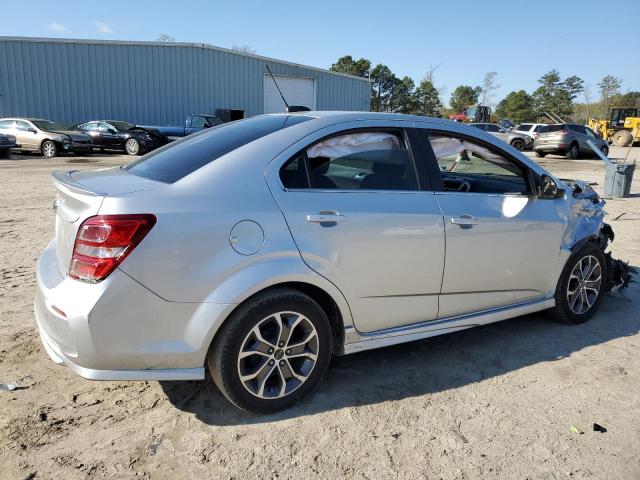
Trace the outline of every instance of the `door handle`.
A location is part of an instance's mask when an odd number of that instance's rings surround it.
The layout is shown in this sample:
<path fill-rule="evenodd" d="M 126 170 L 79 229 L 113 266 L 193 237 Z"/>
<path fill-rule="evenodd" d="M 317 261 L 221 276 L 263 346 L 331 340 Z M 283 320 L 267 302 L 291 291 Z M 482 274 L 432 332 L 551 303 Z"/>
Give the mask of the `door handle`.
<path fill-rule="evenodd" d="M 346 216 L 342 215 L 335 211 L 323 211 L 318 214 L 310 214 L 306 217 L 308 222 L 315 223 L 340 223 L 346 221 Z"/>
<path fill-rule="evenodd" d="M 464 214 L 457 217 L 451 217 L 451 224 L 458 225 L 462 228 L 471 228 L 475 225 L 477 225 L 480 223 L 478 219 L 470 215 Z"/>

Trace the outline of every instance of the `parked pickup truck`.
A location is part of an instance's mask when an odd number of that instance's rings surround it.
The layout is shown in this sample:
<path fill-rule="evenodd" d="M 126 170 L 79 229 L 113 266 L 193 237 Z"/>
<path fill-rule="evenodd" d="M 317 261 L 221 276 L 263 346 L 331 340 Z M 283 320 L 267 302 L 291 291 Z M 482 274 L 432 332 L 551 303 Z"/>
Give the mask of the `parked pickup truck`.
<path fill-rule="evenodd" d="M 186 119 L 184 127 L 180 126 L 139 126 L 143 128 L 156 130 L 159 134 L 167 138 L 168 141 L 173 141 L 204 129 L 216 126 L 224 123 L 217 116 L 206 114 L 190 114 Z"/>

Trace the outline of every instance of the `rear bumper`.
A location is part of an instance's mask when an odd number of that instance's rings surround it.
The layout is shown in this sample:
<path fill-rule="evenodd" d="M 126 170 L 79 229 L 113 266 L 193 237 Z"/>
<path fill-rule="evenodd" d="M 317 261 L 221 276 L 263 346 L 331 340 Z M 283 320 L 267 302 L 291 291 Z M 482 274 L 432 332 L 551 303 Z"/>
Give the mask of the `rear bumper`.
<path fill-rule="evenodd" d="M 217 327 L 233 306 L 228 304 L 167 302 L 118 269 L 97 285 L 74 280 L 60 274 L 55 255 L 55 245 L 52 241 L 39 258 L 37 268 L 37 288 L 34 307 L 36 320 L 44 347 L 54 363 L 65 365 L 82 377 L 94 380 L 184 380 L 205 378 L 204 363 L 207 351 Z"/>
<path fill-rule="evenodd" d="M 569 145 L 564 143 L 555 142 L 553 143 L 548 143 L 538 144 L 534 143 L 533 148 L 534 151 L 550 152 L 565 151 L 568 149 Z"/>

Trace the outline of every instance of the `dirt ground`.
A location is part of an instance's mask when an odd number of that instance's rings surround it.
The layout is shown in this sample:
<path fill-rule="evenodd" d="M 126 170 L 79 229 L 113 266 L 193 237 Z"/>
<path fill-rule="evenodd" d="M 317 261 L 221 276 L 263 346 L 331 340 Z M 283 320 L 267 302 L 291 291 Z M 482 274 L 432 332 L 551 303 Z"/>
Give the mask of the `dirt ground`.
<path fill-rule="evenodd" d="M 229 405 L 210 382 L 89 382 L 52 363 L 41 346 L 33 318 L 34 269 L 37 256 L 53 235 L 53 188 L 49 172 L 59 169 L 83 169 L 117 165 L 129 160 L 122 156 L 65 157 L 52 160 L 16 155 L 0 164 L 0 383 L 19 383 L 20 389 L 0 392 L 0 479 L 140 477 L 147 478 L 427 478 L 440 479 L 503 478 L 513 479 L 640 478 L 640 284 L 636 283 L 623 295 L 609 295 L 592 321 L 580 326 L 559 325 L 539 314 L 417 342 L 334 359 L 324 382 L 313 396 L 287 412 L 270 416 L 245 415 Z M 640 175 L 638 171 L 631 198 L 609 201 L 606 210 L 617 237 L 611 248 L 616 256 L 640 266 Z M 604 183 L 604 168 L 600 160 L 575 160 L 547 157 L 541 163 L 558 175 L 595 181 L 600 192 Z M 592 431 L 594 422 L 606 427 L 606 434 Z M 612 147 L 611 157 L 620 157 L 624 151 Z M 640 147 L 631 154 L 640 160 Z"/>

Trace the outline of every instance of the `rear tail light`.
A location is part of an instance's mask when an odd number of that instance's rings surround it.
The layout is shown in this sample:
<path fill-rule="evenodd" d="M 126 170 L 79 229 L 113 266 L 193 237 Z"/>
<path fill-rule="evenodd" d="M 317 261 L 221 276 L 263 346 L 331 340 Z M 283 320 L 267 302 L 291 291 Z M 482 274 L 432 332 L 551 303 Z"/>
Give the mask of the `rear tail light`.
<path fill-rule="evenodd" d="M 98 282 L 106 278 L 136 247 L 144 238 L 156 223 L 156 216 L 149 214 L 137 214 L 135 215 L 100 215 L 88 218 L 81 225 L 77 233 L 69 273 L 70 277 L 92 283 Z"/>

